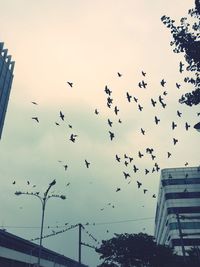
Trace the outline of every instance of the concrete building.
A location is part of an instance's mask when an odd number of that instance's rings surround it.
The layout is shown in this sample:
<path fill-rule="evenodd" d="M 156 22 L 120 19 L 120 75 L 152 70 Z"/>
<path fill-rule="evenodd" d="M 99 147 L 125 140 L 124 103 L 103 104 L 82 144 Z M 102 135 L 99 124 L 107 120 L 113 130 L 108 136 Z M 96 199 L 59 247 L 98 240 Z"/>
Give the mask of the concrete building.
<path fill-rule="evenodd" d="M 0 137 L 1 139 L 3 128 L 4 122 L 8 104 L 13 78 L 14 64 L 15 64 L 12 60 L 11 62 L 11 57 L 12 56 L 8 55 L 8 50 L 4 48 L 4 43 L 0 42 Z"/>
<path fill-rule="evenodd" d="M 39 246 L 31 242 L 9 233 L 4 230 L 0 230 L 0 267 L 32 267 L 37 266 L 38 256 L 39 250 Z M 87 267 L 86 265 L 80 264 L 76 261 L 50 250 L 42 247 L 41 259 L 40 263 L 42 267 Z"/>
<path fill-rule="evenodd" d="M 161 172 L 161 176 L 158 196 L 155 220 L 155 237 L 158 244 L 167 245 L 173 248 L 180 255 L 182 255 L 184 248 L 186 251 L 192 247 L 200 247 L 200 167 L 184 167 L 182 168 L 175 168 L 163 169 Z"/>

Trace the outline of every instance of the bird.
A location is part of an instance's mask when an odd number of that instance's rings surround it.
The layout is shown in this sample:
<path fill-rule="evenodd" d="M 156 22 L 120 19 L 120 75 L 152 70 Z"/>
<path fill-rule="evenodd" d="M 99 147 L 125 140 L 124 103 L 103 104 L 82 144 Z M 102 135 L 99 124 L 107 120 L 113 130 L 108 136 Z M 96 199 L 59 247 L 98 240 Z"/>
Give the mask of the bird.
<path fill-rule="evenodd" d="M 147 84 L 147 82 L 146 84 L 144 80 L 142 80 L 142 81 L 138 83 L 138 86 L 141 88 L 146 88 Z"/>
<path fill-rule="evenodd" d="M 109 120 L 108 118 L 108 123 L 111 128 L 113 123 L 110 119 Z"/>
<path fill-rule="evenodd" d="M 105 90 L 106 93 L 106 95 L 107 93 L 110 97 L 112 92 L 107 86 L 106 84 L 104 92 Z"/>
<path fill-rule="evenodd" d="M 95 109 L 95 114 L 98 115 L 99 113 L 97 109 Z"/>
<path fill-rule="evenodd" d="M 121 73 L 117 72 L 118 77 L 121 77 L 123 75 Z"/>
<path fill-rule="evenodd" d="M 38 117 L 32 117 L 32 119 L 39 123 L 39 121 Z"/>
<path fill-rule="evenodd" d="M 177 90 L 178 89 L 180 89 L 181 85 L 181 84 L 176 83 Z"/>
<path fill-rule="evenodd" d="M 169 152 L 167 152 L 167 157 L 170 158 L 171 157 L 171 153 Z"/>
<path fill-rule="evenodd" d="M 134 100 L 137 104 L 138 98 L 134 97 L 133 97 Z"/>
<path fill-rule="evenodd" d="M 146 176 L 149 172 L 149 170 L 147 169 L 145 169 L 145 174 Z"/>
<path fill-rule="evenodd" d="M 15 185 L 16 183 L 16 181 L 13 181 L 12 184 Z"/>
<path fill-rule="evenodd" d="M 138 181 L 136 181 L 137 183 L 138 188 L 140 188 L 142 185 L 142 183 Z"/>
<path fill-rule="evenodd" d="M 72 125 L 68 124 L 68 127 L 72 129 Z"/>
<path fill-rule="evenodd" d="M 138 108 L 140 112 L 141 110 L 142 112 L 143 108 L 139 103 Z"/>
<path fill-rule="evenodd" d="M 129 157 L 125 154 L 124 153 L 124 158 L 128 159 Z"/>
<path fill-rule="evenodd" d="M 143 189 L 144 195 L 148 190 L 147 189 Z"/>
<path fill-rule="evenodd" d="M 112 104 L 113 103 L 113 99 L 110 97 L 107 98 L 107 103 L 110 104 Z"/>
<path fill-rule="evenodd" d="M 155 101 L 151 98 L 151 102 L 153 107 L 155 107 L 155 106 L 157 102 Z"/>
<path fill-rule="evenodd" d="M 129 103 L 130 101 L 131 103 L 131 100 L 132 96 L 130 95 L 129 94 L 127 91 L 126 95 Z"/>
<path fill-rule="evenodd" d="M 85 164 L 87 168 L 89 168 L 90 162 L 89 163 L 86 159 L 85 162 Z"/>
<path fill-rule="evenodd" d="M 70 139 L 70 141 L 75 142 L 76 139 L 74 139 L 78 136 L 74 134 L 71 134 Z"/>
<path fill-rule="evenodd" d="M 142 75 L 145 76 L 146 76 L 146 74 L 143 70 L 142 72 Z"/>
<path fill-rule="evenodd" d="M 126 180 L 129 176 L 130 178 L 130 174 L 125 172 L 123 172 L 125 178 Z"/>
<path fill-rule="evenodd" d="M 111 142 L 115 136 L 113 132 L 109 131 Z"/>
<path fill-rule="evenodd" d="M 70 184 L 70 183 L 69 181 L 66 185 L 67 188 Z"/>
<path fill-rule="evenodd" d="M 121 118 L 120 120 L 119 118 L 118 123 L 122 123 Z"/>
<path fill-rule="evenodd" d="M 59 126 L 61 125 L 57 122 L 54 123 L 58 126 Z"/>
<path fill-rule="evenodd" d="M 177 124 L 175 124 L 174 120 L 172 123 L 172 130 L 174 130 L 177 126 Z"/>
<path fill-rule="evenodd" d="M 68 167 L 68 166 L 69 165 L 65 165 L 63 166 L 65 170 L 66 171 Z"/>
<path fill-rule="evenodd" d="M 116 192 L 118 192 L 122 189 L 120 188 L 118 188 L 117 187 Z"/>
<path fill-rule="evenodd" d="M 188 162 L 187 163 L 186 161 L 185 166 L 188 166 Z"/>
<path fill-rule="evenodd" d="M 154 194 L 153 193 L 152 198 L 156 198 L 156 195 Z"/>
<path fill-rule="evenodd" d="M 164 87 L 166 83 L 166 82 L 163 78 L 160 83 L 162 87 Z"/>
<path fill-rule="evenodd" d="M 116 115 L 118 114 L 119 110 L 117 106 L 115 106 L 114 111 Z"/>
<path fill-rule="evenodd" d="M 135 174 L 139 169 L 134 165 L 133 164 L 133 170 Z"/>
<path fill-rule="evenodd" d="M 183 72 L 183 68 L 184 64 L 180 61 L 179 66 L 179 72 L 182 73 Z"/>
<path fill-rule="evenodd" d="M 73 87 L 73 83 L 68 81 L 69 82 L 67 82 L 70 87 L 72 88 Z"/>
<path fill-rule="evenodd" d="M 155 118 L 155 122 L 157 125 L 160 121 L 161 120 L 156 117 L 158 116 L 153 117 Z"/>
<path fill-rule="evenodd" d="M 126 167 L 128 166 L 129 162 L 127 161 L 124 162 L 124 163 Z"/>
<path fill-rule="evenodd" d="M 142 158 L 144 156 L 139 150 L 138 154 L 139 158 Z"/>
<path fill-rule="evenodd" d="M 60 110 L 60 117 L 64 122 L 64 115 Z"/>
<path fill-rule="evenodd" d="M 129 158 L 130 163 L 134 160 L 132 159 L 134 158 L 130 157 Z"/>
<path fill-rule="evenodd" d="M 116 156 L 115 157 L 118 162 L 120 162 L 120 158 L 116 153 Z"/>
<path fill-rule="evenodd" d="M 175 146 L 178 141 L 178 139 L 173 138 L 173 143 Z"/>
<path fill-rule="evenodd" d="M 197 116 L 200 116 L 200 112 L 199 113 L 198 111 Z"/>
<path fill-rule="evenodd" d="M 35 105 L 38 105 L 38 103 L 34 101 L 30 102 Z"/>
<path fill-rule="evenodd" d="M 178 110 L 177 109 L 177 114 L 180 118 L 181 117 L 182 113 Z"/>
<path fill-rule="evenodd" d="M 165 97 L 167 95 L 167 91 L 164 91 L 163 94 Z"/>
<path fill-rule="evenodd" d="M 30 181 L 27 181 L 27 185 L 30 185 Z"/>
<path fill-rule="evenodd" d="M 141 129 L 141 133 L 144 135 L 145 135 L 145 131 L 142 127 Z"/>
<path fill-rule="evenodd" d="M 186 121 L 185 126 L 186 130 L 188 130 L 190 126 Z"/>
<path fill-rule="evenodd" d="M 152 154 L 151 157 L 153 161 L 156 157 L 156 156 Z"/>

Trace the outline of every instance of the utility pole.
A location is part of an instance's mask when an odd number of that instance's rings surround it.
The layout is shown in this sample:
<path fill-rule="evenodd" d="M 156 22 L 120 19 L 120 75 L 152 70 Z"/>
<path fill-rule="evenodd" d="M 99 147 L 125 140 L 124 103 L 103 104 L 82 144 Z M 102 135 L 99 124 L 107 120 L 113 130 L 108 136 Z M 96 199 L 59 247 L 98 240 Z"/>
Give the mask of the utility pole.
<path fill-rule="evenodd" d="M 81 264 L 81 247 L 82 243 L 81 240 L 81 236 L 82 224 L 80 223 L 78 224 L 79 230 L 79 264 Z"/>
<path fill-rule="evenodd" d="M 179 233 L 181 244 L 182 251 L 183 257 L 184 262 L 186 263 L 186 256 L 184 244 L 183 237 L 183 235 L 181 227 L 179 214 L 177 213 L 176 215 L 178 227 Z"/>

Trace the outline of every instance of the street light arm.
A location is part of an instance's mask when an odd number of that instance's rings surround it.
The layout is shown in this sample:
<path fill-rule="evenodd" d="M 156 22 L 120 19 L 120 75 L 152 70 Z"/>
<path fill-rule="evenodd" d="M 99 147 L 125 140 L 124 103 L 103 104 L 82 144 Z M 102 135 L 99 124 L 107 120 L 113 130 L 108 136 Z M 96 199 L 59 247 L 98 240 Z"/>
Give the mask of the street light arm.
<path fill-rule="evenodd" d="M 27 195 L 34 196 L 40 199 L 40 200 L 43 204 L 43 200 L 42 197 L 38 194 L 40 193 L 36 193 L 30 192 L 32 193 L 28 192 L 25 192 L 17 191 L 16 190 L 15 195 L 19 196 L 20 195 Z"/>
<path fill-rule="evenodd" d="M 54 179 L 49 185 L 49 186 L 44 194 L 44 198 L 46 198 L 51 187 L 55 185 L 56 184 L 56 180 Z"/>

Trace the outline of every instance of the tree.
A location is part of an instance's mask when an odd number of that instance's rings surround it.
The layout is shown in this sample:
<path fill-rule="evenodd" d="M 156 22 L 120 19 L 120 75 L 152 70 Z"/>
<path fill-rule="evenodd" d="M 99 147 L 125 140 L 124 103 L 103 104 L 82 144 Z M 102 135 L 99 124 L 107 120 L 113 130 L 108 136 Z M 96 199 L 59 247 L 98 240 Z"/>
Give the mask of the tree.
<path fill-rule="evenodd" d="M 115 234 L 115 237 L 109 240 L 104 240 L 99 248 L 95 249 L 100 254 L 100 259 L 105 261 L 98 267 L 108 267 L 106 266 L 115 267 L 115 266 L 122 267 L 142 267 L 146 266 L 151 267 L 172 267 L 175 260 L 175 256 L 170 248 L 165 246 L 157 245 L 155 241 L 154 242 L 154 237 L 143 233 L 135 234 L 130 234 L 124 233 L 126 234 Z M 177 267 L 179 265 L 173 265 Z"/>
<path fill-rule="evenodd" d="M 172 38 L 173 36 L 173 41 L 171 41 L 170 45 L 176 47 L 172 50 L 176 53 L 181 53 L 181 52 L 185 53 L 184 57 L 188 65 L 187 64 L 186 70 L 189 71 L 194 72 L 194 75 L 191 77 L 185 77 L 184 81 L 193 85 L 194 86 L 194 90 L 182 96 L 179 101 L 180 103 L 184 103 L 189 106 L 196 105 L 200 103 L 200 77 L 199 73 L 200 69 L 200 0 L 195 0 L 195 8 L 188 11 L 188 15 L 192 18 L 193 22 L 190 24 L 187 17 L 182 17 L 180 20 L 180 25 L 175 27 L 174 23 L 175 21 L 165 15 L 161 19 L 164 24 L 171 30 Z M 179 71 L 182 73 L 184 70 L 182 62 L 180 62 Z"/>

